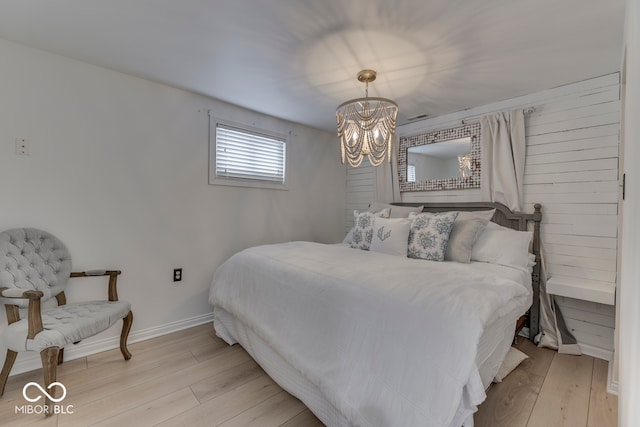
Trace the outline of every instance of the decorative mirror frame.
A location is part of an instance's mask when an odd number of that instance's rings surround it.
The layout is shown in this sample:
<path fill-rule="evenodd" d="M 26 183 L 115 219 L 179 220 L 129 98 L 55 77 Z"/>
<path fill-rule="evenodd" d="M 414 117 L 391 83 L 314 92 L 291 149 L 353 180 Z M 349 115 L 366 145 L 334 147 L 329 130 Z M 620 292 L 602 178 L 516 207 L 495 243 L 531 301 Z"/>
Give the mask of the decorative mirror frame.
<path fill-rule="evenodd" d="M 463 125 L 451 128 L 443 129 L 417 135 L 399 138 L 398 166 L 399 182 L 401 192 L 446 190 L 480 188 L 481 163 L 480 158 L 480 137 L 481 126 L 479 122 L 477 123 L 463 124 Z M 419 146 L 451 140 L 459 139 L 466 137 L 471 137 L 471 176 L 464 178 L 460 177 L 407 182 L 408 149 L 412 147 Z"/>

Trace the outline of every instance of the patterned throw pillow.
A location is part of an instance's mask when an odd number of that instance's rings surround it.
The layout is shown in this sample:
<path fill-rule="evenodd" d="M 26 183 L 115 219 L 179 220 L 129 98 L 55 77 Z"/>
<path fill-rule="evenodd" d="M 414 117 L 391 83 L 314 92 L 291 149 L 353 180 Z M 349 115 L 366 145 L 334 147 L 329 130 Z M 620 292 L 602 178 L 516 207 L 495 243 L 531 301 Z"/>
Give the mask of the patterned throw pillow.
<path fill-rule="evenodd" d="M 375 217 L 388 218 L 391 210 L 387 208 L 375 213 L 365 211 L 365 212 L 354 211 L 354 225 L 353 229 L 351 247 L 364 250 L 369 250 L 373 234 L 374 223 Z"/>
<path fill-rule="evenodd" d="M 412 221 L 409 237 L 408 251 L 407 256 L 411 258 L 439 261 L 443 261 L 452 227 L 458 213 L 457 211 L 449 212 L 410 214 L 409 217 Z"/>

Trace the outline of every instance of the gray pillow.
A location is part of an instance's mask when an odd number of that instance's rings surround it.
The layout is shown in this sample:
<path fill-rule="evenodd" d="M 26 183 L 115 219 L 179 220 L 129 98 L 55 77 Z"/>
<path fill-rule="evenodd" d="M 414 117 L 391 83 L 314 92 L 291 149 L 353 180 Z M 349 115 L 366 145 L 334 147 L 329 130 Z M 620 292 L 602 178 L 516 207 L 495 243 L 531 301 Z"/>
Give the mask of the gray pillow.
<path fill-rule="evenodd" d="M 469 212 L 461 211 L 454 222 L 445 253 L 445 260 L 463 263 L 470 263 L 473 246 L 484 229 L 495 213 L 495 210 Z"/>
<path fill-rule="evenodd" d="M 424 207 L 425 206 L 418 206 L 414 207 L 408 206 L 398 206 L 386 203 L 376 202 L 372 202 L 369 207 L 368 212 L 377 212 L 387 208 L 390 209 L 390 214 L 389 218 L 408 218 L 411 212 L 421 213 Z"/>

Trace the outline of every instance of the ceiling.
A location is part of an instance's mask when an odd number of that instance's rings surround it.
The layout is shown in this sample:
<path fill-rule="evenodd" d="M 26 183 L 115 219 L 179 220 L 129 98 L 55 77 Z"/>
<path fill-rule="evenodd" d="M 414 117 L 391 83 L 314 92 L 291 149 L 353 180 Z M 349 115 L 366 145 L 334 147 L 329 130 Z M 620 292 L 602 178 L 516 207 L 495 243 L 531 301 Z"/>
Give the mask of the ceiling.
<path fill-rule="evenodd" d="M 220 99 L 247 108 L 326 130 L 335 130 L 335 108 L 345 100 L 364 96 L 364 85 L 356 80 L 357 72 L 367 67 L 378 71 L 378 79 L 370 85 L 369 95 L 391 98 L 399 104 L 399 123 L 406 123 L 409 118 L 420 115 L 438 116 L 613 72 L 620 70 L 623 41 L 624 0 L 200 0 L 2 0 L 0 7 L 0 38 L 20 43 Z"/>

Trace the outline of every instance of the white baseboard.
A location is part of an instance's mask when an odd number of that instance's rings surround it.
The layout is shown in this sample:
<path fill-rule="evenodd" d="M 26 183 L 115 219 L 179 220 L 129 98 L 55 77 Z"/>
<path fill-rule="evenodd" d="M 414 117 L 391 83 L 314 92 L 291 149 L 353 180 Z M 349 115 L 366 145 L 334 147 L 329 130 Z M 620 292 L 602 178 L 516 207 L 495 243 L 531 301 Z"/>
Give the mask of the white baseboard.
<path fill-rule="evenodd" d="M 608 361 L 607 389 L 607 393 L 618 395 L 618 383 L 613 377 L 613 361 L 614 353 L 613 351 L 600 348 L 581 343 L 579 343 L 580 347 L 582 350 L 583 354 L 587 355 L 604 360 Z"/>
<path fill-rule="evenodd" d="M 210 322 L 213 324 L 213 313 L 206 314 L 138 331 L 132 332 L 129 336 L 128 342 L 129 344 L 146 340 Z M 76 359 L 108 350 L 120 347 L 120 337 L 119 336 L 87 343 L 82 342 L 76 345 L 70 345 L 65 348 L 64 355 L 65 361 Z M 41 360 L 38 353 L 29 352 L 27 353 L 20 353 L 16 362 L 11 372 L 11 376 L 36 369 L 42 368 Z"/>
<path fill-rule="evenodd" d="M 613 351 L 609 350 L 583 343 L 577 342 L 583 354 L 597 358 L 609 361 L 613 360 Z M 529 337 L 529 327 L 524 327 L 518 335 L 527 338 Z"/>
<path fill-rule="evenodd" d="M 583 354 L 596 358 L 605 360 L 610 361 L 613 359 L 613 351 L 578 342 Z"/>
<path fill-rule="evenodd" d="M 613 351 L 597 347 L 582 343 L 578 343 L 579 346 L 583 354 L 586 355 L 608 361 L 607 393 L 618 395 L 618 384 L 617 380 L 614 380 L 612 371 L 613 367 L 613 362 L 614 353 Z M 519 335 L 528 338 L 529 334 L 528 328 L 524 328 Z"/>
<path fill-rule="evenodd" d="M 619 386 L 617 378 L 614 378 L 613 368 L 614 366 L 614 361 L 613 357 L 616 357 L 614 352 L 612 359 L 609 360 L 607 380 L 607 393 L 618 395 L 619 390 Z"/>

